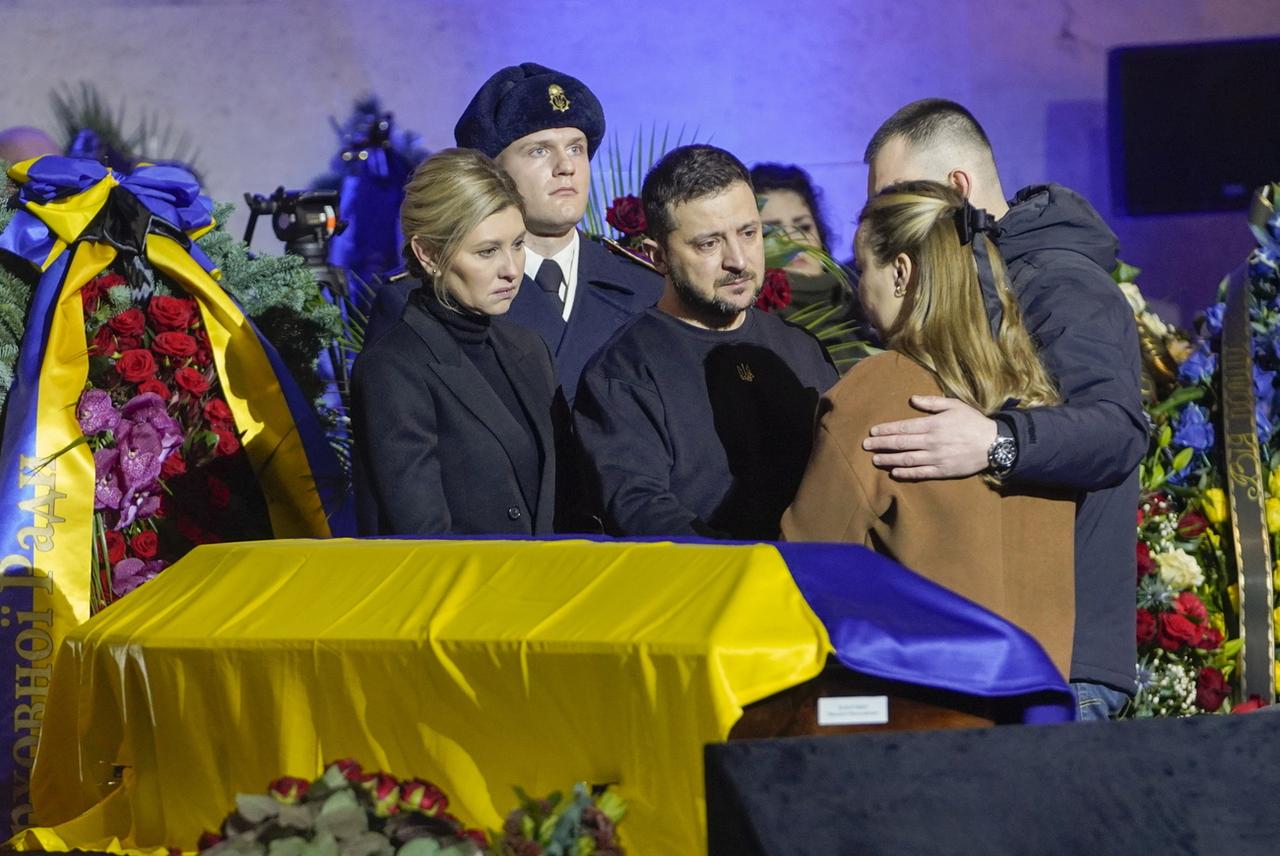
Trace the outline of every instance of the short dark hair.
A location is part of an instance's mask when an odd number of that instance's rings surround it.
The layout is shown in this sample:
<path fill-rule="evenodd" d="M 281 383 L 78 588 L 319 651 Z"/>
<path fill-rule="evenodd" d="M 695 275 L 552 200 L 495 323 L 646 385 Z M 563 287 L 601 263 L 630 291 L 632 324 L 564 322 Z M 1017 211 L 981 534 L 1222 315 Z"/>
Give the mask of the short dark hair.
<path fill-rule="evenodd" d="M 647 224 L 646 233 L 649 238 L 662 243 L 675 228 L 671 211 L 672 206 L 694 199 L 719 194 L 737 182 L 743 182 L 750 188 L 752 184 L 750 175 L 744 164 L 728 151 L 709 145 L 701 144 L 678 147 L 668 152 L 650 169 L 644 180 L 641 193 Z"/>
<path fill-rule="evenodd" d="M 830 250 L 830 233 L 821 209 L 822 190 L 815 187 L 809 174 L 800 166 L 776 163 L 760 163 L 751 168 L 750 175 L 755 192 L 759 196 L 775 190 L 791 191 L 800 196 L 809 210 L 815 222 L 823 251 Z"/>
<path fill-rule="evenodd" d="M 989 152 L 993 149 L 987 134 L 971 112 L 956 102 L 940 98 L 925 98 L 908 104 L 897 111 L 878 128 L 869 142 L 864 155 L 864 163 L 868 165 L 891 138 L 900 136 L 911 146 L 927 145 L 944 136 L 980 145 Z"/>

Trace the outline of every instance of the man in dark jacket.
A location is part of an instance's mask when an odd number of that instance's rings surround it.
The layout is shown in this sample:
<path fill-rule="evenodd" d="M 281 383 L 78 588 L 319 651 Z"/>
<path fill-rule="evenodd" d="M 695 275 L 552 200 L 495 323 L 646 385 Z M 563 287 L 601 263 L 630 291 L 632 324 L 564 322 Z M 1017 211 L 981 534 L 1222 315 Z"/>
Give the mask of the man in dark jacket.
<path fill-rule="evenodd" d="M 1048 485 L 1080 492 L 1076 523 L 1076 628 L 1070 677 L 1081 720 L 1115 716 L 1134 689 L 1136 538 L 1133 522 L 1138 496 L 1137 465 L 1147 448 L 1148 423 L 1141 403 L 1139 346 L 1133 313 L 1108 272 L 1116 266 L 1116 236 L 1081 196 L 1059 185 L 1028 186 L 1006 204 L 988 138 L 974 117 L 960 105 L 940 99 L 926 99 L 905 106 L 882 125 L 866 148 L 870 194 L 903 179 L 930 179 L 950 184 L 998 219 L 997 244 L 1007 264 L 1011 284 L 1044 363 L 1058 385 L 1065 402 L 1057 407 L 1003 410 L 992 419 L 955 400 L 928 396 L 913 396 L 912 406 L 935 415 L 873 427 L 863 447 L 876 452 L 874 462 L 902 479 L 955 478 L 989 470 L 1011 482 Z"/>
<path fill-rule="evenodd" d="M 514 179 L 526 206 L 526 275 L 506 318 L 540 333 L 554 355 L 564 394 L 571 404 L 586 361 L 633 315 L 654 304 L 662 292 L 662 277 L 636 261 L 585 238 L 576 229 L 588 205 L 591 160 L 604 134 L 605 122 L 602 107 L 590 89 L 574 78 L 532 62 L 498 70 L 477 92 L 454 128 L 457 145 L 479 150 L 495 160 Z M 366 341 L 371 341 L 402 313 L 407 293 L 416 282 L 392 283 L 380 291 L 366 331 Z"/>
<path fill-rule="evenodd" d="M 592 491 L 606 531 L 615 535 L 694 535 L 739 539 L 776 539 L 782 514 L 794 497 L 812 448 L 813 422 L 819 398 L 838 378 L 829 357 L 811 333 L 754 307 L 764 276 L 763 228 L 748 172 L 732 154 L 712 146 L 685 146 L 668 153 L 645 177 L 643 198 L 650 239 L 646 245 L 665 277 L 665 290 L 657 306 L 637 315 L 586 365 L 574 410 L 574 421 L 589 464 Z"/>

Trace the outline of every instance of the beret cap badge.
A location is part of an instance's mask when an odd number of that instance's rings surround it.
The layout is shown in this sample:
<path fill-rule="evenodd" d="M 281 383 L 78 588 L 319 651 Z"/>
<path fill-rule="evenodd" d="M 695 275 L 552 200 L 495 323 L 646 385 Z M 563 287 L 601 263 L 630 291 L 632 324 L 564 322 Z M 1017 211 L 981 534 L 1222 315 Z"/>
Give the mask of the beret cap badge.
<path fill-rule="evenodd" d="M 564 89 L 558 84 L 553 83 L 548 86 L 548 92 L 549 102 L 552 109 L 558 112 L 567 112 L 571 106 L 571 102 L 566 95 Z"/>

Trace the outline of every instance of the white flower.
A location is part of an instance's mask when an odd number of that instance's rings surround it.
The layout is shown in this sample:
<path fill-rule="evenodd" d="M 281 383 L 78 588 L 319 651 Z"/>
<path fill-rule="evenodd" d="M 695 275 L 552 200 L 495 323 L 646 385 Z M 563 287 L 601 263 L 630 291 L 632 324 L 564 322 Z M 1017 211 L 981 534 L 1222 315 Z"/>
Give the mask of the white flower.
<path fill-rule="evenodd" d="M 1172 332 L 1171 328 L 1158 316 L 1150 312 L 1143 312 L 1139 317 L 1140 323 L 1157 338 L 1162 338 Z"/>
<path fill-rule="evenodd" d="M 1123 282 L 1118 284 L 1120 289 L 1129 303 L 1135 315 L 1143 312 L 1146 307 L 1146 301 L 1137 285 L 1131 282 Z"/>
<path fill-rule="evenodd" d="M 1204 580 L 1203 572 L 1195 559 L 1189 554 L 1180 550 L 1170 550 L 1156 555 L 1155 559 L 1159 569 L 1159 575 L 1162 581 L 1171 588 L 1177 590 L 1186 590 L 1203 584 Z"/>

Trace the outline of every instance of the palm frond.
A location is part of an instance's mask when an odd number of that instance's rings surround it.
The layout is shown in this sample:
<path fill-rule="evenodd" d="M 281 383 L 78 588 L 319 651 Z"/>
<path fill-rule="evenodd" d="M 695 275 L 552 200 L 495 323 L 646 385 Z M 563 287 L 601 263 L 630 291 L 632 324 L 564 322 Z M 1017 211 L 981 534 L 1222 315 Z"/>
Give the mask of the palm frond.
<path fill-rule="evenodd" d="M 607 225 L 606 210 L 615 198 L 629 195 L 639 196 L 644 177 L 652 166 L 671 149 L 685 143 L 686 130 L 683 125 L 670 146 L 671 136 L 670 127 L 664 125 L 660 134 L 655 125 L 640 128 L 633 137 L 630 144 L 624 149 L 615 133 L 595 156 L 584 223 L 587 233 L 597 237 L 622 238 Z M 689 141 L 696 140 L 697 130 Z"/>

